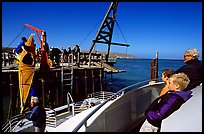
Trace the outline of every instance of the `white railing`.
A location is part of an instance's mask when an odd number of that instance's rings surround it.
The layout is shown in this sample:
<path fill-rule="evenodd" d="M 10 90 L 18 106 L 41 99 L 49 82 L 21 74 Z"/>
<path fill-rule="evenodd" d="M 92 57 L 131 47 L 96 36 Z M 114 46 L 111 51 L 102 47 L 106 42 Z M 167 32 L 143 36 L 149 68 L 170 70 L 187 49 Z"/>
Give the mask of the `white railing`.
<path fill-rule="evenodd" d="M 87 127 L 87 123 L 89 118 L 93 116 L 96 112 L 108 102 L 111 100 L 113 100 L 113 99 L 118 97 L 116 96 L 121 96 L 119 95 L 126 93 L 124 92 L 129 92 L 135 90 L 143 88 L 142 84 L 143 85 L 144 85 L 148 86 L 150 82 L 148 79 L 147 81 L 145 81 L 139 82 L 130 86 L 126 87 L 122 89 L 116 93 L 115 93 L 105 101 L 102 103 L 88 115 L 74 128 L 72 132 L 76 132 L 83 126 L 85 126 L 85 130 Z M 89 125 L 88 129 L 90 127 Z M 96 127 L 95 127 L 96 129 L 98 128 Z M 101 121 L 103 122 L 102 119 Z M 150 97 L 149 99 L 151 99 Z M 131 116 L 130 114 L 129 116 Z M 99 129 L 98 131 L 100 131 Z"/>
<path fill-rule="evenodd" d="M 112 92 L 101 91 L 97 92 L 89 94 L 88 95 L 87 99 L 86 99 L 82 101 L 76 102 L 78 103 L 73 103 L 69 104 L 69 108 L 67 104 L 65 105 L 54 109 L 46 108 L 45 107 L 47 116 L 46 119 L 46 125 L 50 127 L 56 127 L 61 124 L 61 123 L 74 116 L 77 114 L 81 113 L 81 112 L 90 108 L 96 105 L 100 104 L 110 98 L 110 97 L 115 94 Z"/>
<path fill-rule="evenodd" d="M 3 124 L 2 129 L 3 132 L 11 132 L 11 131 L 15 126 L 19 124 L 19 121 L 23 119 L 25 117 L 21 114 L 17 114 L 19 115 L 14 116 Z"/>

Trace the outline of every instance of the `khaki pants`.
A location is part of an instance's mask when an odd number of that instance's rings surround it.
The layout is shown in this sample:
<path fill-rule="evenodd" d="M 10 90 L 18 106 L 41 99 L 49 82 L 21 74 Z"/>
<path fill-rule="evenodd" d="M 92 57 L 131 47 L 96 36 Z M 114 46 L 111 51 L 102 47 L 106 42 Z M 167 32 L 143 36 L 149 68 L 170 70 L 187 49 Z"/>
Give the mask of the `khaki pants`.
<path fill-rule="evenodd" d="M 44 132 L 45 130 L 45 125 L 44 125 L 40 127 L 36 127 L 35 125 L 35 132 Z"/>
<path fill-rule="evenodd" d="M 147 121 L 147 118 L 141 127 L 139 132 L 158 132 L 158 130 L 159 128 L 152 125 Z"/>

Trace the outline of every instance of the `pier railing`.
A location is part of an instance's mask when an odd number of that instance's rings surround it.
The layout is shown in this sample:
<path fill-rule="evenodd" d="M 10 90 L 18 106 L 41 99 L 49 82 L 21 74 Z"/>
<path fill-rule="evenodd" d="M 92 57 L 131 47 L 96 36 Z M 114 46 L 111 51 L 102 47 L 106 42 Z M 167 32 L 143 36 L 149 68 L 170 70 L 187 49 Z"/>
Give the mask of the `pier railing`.
<path fill-rule="evenodd" d="M 79 52 L 75 54 L 70 54 L 67 56 L 67 60 L 66 58 L 63 57 L 65 57 L 63 53 L 59 54 L 61 55 L 61 64 L 62 62 L 65 63 L 70 62 L 70 60 L 72 60 L 73 63 L 77 65 L 88 65 L 90 67 L 92 65 L 94 65 L 94 63 L 99 63 L 102 67 L 102 63 L 106 62 L 106 56 L 100 53 L 93 53 L 83 52 Z M 109 58 L 108 61 L 109 62 L 115 63 L 116 61 L 116 59 L 114 58 Z M 70 55 L 73 55 L 72 58 L 70 58 Z"/>

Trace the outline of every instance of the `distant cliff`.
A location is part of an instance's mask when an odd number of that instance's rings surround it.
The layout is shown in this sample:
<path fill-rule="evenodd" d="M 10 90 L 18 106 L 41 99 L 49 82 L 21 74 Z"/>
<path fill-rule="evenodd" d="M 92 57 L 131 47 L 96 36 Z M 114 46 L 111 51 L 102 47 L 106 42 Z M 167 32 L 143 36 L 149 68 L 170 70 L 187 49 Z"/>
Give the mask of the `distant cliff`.
<path fill-rule="evenodd" d="M 115 58 L 138 58 L 136 56 L 128 54 L 114 52 L 110 52 L 110 57 Z M 3 47 L 2 50 L 2 52 L 12 52 L 13 49 L 16 49 L 14 48 L 7 48 Z M 83 52 L 89 52 L 89 50 L 80 50 Z M 106 52 L 100 52 L 98 53 L 104 54 L 108 53 Z"/>
<path fill-rule="evenodd" d="M 136 58 L 136 56 L 128 54 L 120 53 L 114 52 L 110 52 L 110 57 L 117 58 Z"/>
<path fill-rule="evenodd" d="M 138 58 L 136 56 L 128 54 L 121 53 L 115 52 L 110 52 L 110 57 L 115 58 Z M 100 52 L 99 53 L 104 54 L 108 53 L 106 52 L 98 51 Z M 83 52 L 88 52 L 88 50 L 80 50 Z"/>

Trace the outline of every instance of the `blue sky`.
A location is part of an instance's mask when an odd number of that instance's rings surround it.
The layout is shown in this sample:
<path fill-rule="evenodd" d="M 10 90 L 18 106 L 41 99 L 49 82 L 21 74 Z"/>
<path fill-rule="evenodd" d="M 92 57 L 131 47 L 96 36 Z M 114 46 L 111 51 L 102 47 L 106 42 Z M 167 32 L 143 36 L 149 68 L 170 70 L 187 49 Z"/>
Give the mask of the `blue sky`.
<path fill-rule="evenodd" d="M 183 59 L 183 55 L 186 49 L 195 48 L 200 51 L 200 59 L 202 59 L 202 2 L 120 2 L 118 5 L 116 19 L 119 25 L 119 28 L 115 23 L 112 42 L 123 43 L 127 43 L 131 46 L 127 48 L 122 46 L 111 46 L 111 52 L 117 52 L 130 54 L 140 58 L 155 58 L 156 51 L 158 50 L 160 59 Z M 27 28 L 16 38 L 19 33 L 24 29 L 24 23 L 46 31 L 47 35 L 47 41 L 50 47 L 66 48 L 69 46 L 73 47 L 74 43 L 79 44 L 82 50 L 89 50 L 92 42 L 110 5 L 110 2 L 2 2 L 2 47 L 16 47 L 22 36 L 29 37 L 30 34 L 35 33 L 33 30 Z M 101 44 L 96 44 L 94 50 L 107 51 L 107 45 Z M 35 35 L 37 47 L 41 46 Z"/>

